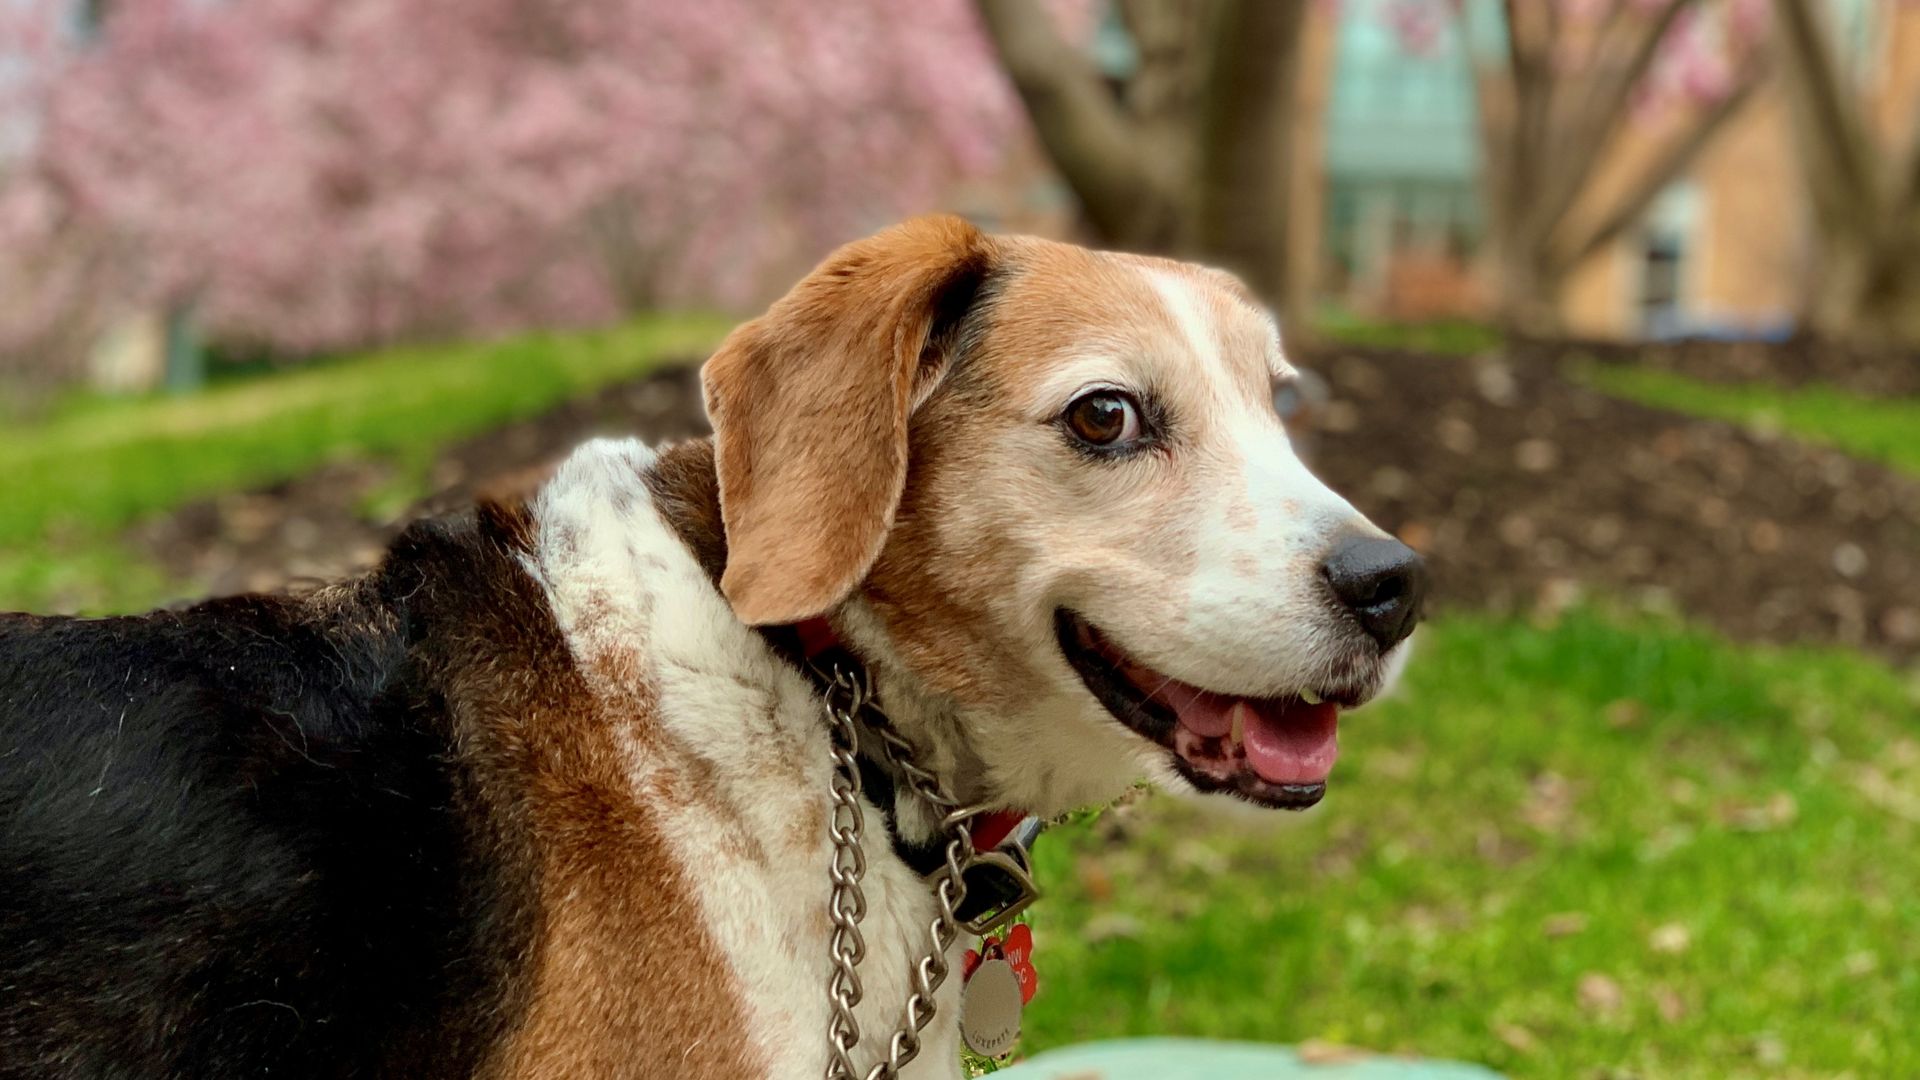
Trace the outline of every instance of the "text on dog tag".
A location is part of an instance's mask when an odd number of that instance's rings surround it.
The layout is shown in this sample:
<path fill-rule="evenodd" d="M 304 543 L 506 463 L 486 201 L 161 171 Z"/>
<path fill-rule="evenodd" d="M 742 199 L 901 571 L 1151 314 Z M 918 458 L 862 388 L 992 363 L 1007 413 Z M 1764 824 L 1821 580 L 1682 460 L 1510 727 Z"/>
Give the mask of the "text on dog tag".
<path fill-rule="evenodd" d="M 985 1057 L 997 1057 L 1009 1051 L 1018 1040 L 1023 1003 L 1021 983 L 1011 964 L 1006 959 L 988 959 L 981 962 L 963 987 L 960 1020 L 961 1035 L 970 1050 Z"/>

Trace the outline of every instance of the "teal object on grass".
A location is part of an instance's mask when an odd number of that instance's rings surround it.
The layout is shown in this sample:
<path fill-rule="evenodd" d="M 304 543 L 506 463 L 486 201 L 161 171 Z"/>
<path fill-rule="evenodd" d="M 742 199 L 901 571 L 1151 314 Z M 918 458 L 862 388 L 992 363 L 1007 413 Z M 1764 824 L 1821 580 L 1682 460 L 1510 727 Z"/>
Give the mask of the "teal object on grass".
<path fill-rule="evenodd" d="M 1251 1043 L 1168 1038 L 1153 1038 L 1094 1043 L 1052 1050 L 990 1075 L 997 1080 L 1500 1080 L 1500 1075 L 1483 1067 L 1463 1063 L 1406 1059 L 1392 1056 L 1371 1056 L 1307 1062 L 1291 1047 Z"/>

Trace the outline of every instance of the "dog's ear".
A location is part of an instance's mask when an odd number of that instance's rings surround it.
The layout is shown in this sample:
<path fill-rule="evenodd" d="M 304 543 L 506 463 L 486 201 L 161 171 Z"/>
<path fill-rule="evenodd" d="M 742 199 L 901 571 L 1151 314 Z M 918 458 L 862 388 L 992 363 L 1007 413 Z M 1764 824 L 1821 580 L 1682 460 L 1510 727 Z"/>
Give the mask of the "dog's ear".
<path fill-rule="evenodd" d="M 737 615 L 750 626 L 789 623 L 824 613 L 845 598 L 865 577 L 882 549 L 906 484 L 909 415 L 937 386 L 952 358 L 954 331 L 993 265 L 992 240 L 958 217 L 933 216 L 913 220 L 838 249 L 763 316 L 736 329 L 703 368 L 703 384 L 714 437 L 720 500 L 728 553 L 722 588 Z"/>

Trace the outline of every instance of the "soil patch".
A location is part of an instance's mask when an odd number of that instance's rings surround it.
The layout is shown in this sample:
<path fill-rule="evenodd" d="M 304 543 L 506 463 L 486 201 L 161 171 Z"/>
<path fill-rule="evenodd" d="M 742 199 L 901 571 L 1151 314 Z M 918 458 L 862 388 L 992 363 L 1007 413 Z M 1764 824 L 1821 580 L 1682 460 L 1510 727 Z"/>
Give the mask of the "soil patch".
<path fill-rule="evenodd" d="M 1671 607 L 1740 639 L 1848 644 L 1903 661 L 1920 657 L 1920 481 L 1833 451 L 1613 399 L 1557 375 L 1551 364 L 1449 358 L 1382 350 L 1329 349 L 1304 360 L 1328 379 L 1332 397 L 1315 412 L 1314 466 L 1355 504 L 1429 556 L 1441 606 L 1518 611 L 1563 606 L 1587 592 L 1631 597 Z M 691 436 L 706 430 L 697 379 L 691 367 L 663 371 L 455 446 L 429 472 L 436 495 L 407 513 L 376 521 L 354 511 L 393 479 L 385 466 L 336 465 L 267 490 L 202 502 L 135 530 L 136 541 L 172 572 L 220 594 L 329 578 L 370 565 L 402 519 L 468 500 L 476 488 L 555 460 L 594 434 L 636 434 L 650 442 Z"/>
<path fill-rule="evenodd" d="M 390 538 L 408 521 L 469 503 L 476 491 L 556 462 L 585 440 L 598 436 L 639 437 L 650 443 L 687 438 L 707 431 L 695 357 L 642 378 L 610 386 L 591 396 L 456 444 L 435 460 L 425 477 L 431 496 L 384 515 L 366 510 L 402 479 L 395 466 L 378 462 L 342 462 L 267 488 L 194 503 L 134 528 L 132 542 L 173 576 L 215 595 L 277 589 L 329 580 L 373 566 Z"/>
<path fill-rule="evenodd" d="M 1335 488 L 1430 557 L 1441 604 L 1512 610 L 1565 604 L 1585 591 L 1632 594 L 1674 608 L 1740 639 L 1839 643 L 1864 647 L 1901 661 L 1920 655 L 1920 481 L 1835 451 L 1613 399 L 1557 375 L 1548 365 L 1525 366 L 1490 356 L 1462 360 L 1391 352 L 1334 351 L 1311 361 L 1332 385 L 1333 401 L 1321 410 L 1315 467 Z"/>
<path fill-rule="evenodd" d="M 1887 397 L 1920 396 L 1920 354 L 1870 349 L 1799 338 L 1780 343 L 1691 340 L 1651 343 L 1590 342 L 1525 343 L 1513 349 L 1517 363 L 1531 368 L 1539 362 L 1580 364 L 1584 363 L 1627 364 L 1664 370 L 1709 382 L 1732 383 L 1763 382 L 1790 387 L 1821 383 L 1864 396 Z"/>

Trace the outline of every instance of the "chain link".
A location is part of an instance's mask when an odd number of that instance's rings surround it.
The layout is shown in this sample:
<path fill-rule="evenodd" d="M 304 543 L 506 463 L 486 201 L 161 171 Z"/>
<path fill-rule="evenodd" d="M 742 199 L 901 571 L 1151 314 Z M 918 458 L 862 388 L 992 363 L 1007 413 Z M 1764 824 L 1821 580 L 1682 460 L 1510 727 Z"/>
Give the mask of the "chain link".
<path fill-rule="evenodd" d="M 831 781 L 833 858 L 829 871 L 833 887 L 829 910 L 833 925 L 830 952 L 835 966 L 828 988 L 833 1012 L 830 1026 L 828 1079 L 855 1074 L 850 1054 L 861 1036 L 853 1012 L 864 994 L 856 969 L 866 952 L 859 925 L 865 914 L 865 900 L 859 884 L 866 868 L 860 840 L 863 824 L 860 775 L 857 767 L 858 731 L 854 719 L 868 696 L 865 680 L 836 666 L 832 674 L 831 691 L 826 700 L 834 768 Z"/>
<path fill-rule="evenodd" d="M 863 994 L 856 969 L 865 952 L 859 926 L 867 908 L 860 884 L 866 865 L 860 843 L 862 832 L 861 791 L 857 757 L 859 737 L 857 718 L 872 694 L 863 673 L 835 664 L 827 674 L 825 705 L 830 724 L 834 773 L 832 781 L 834 858 L 829 870 L 833 888 L 830 910 L 834 927 L 830 948 L 834 969 L 828 989 L 832 1007 L 826 1080 L 894 1080 L 921 1049 L 920 1034 L 935 1016 L 935 996 L 950 972 L 946 956 L 960 933 L 957 911 L 966 898 L 965 870 L 976 858 L 969 824 L 984 808 L 960 806 L 935 776 L 914 763 L 912 746 L 889 726 L 873 725 L 883 755 L 920 798 L 942 814 L 941 827 L 948 840 L 944 863 L 933 884 L 938 911 L 926 928 L 927 949 L 911 967 L 912 989 L 906 1001 L 902 1023 L 889 1040 L 887 1055 L 861 1078 L 851 1058 L 861 1036 L 853 1013 Z"/>

